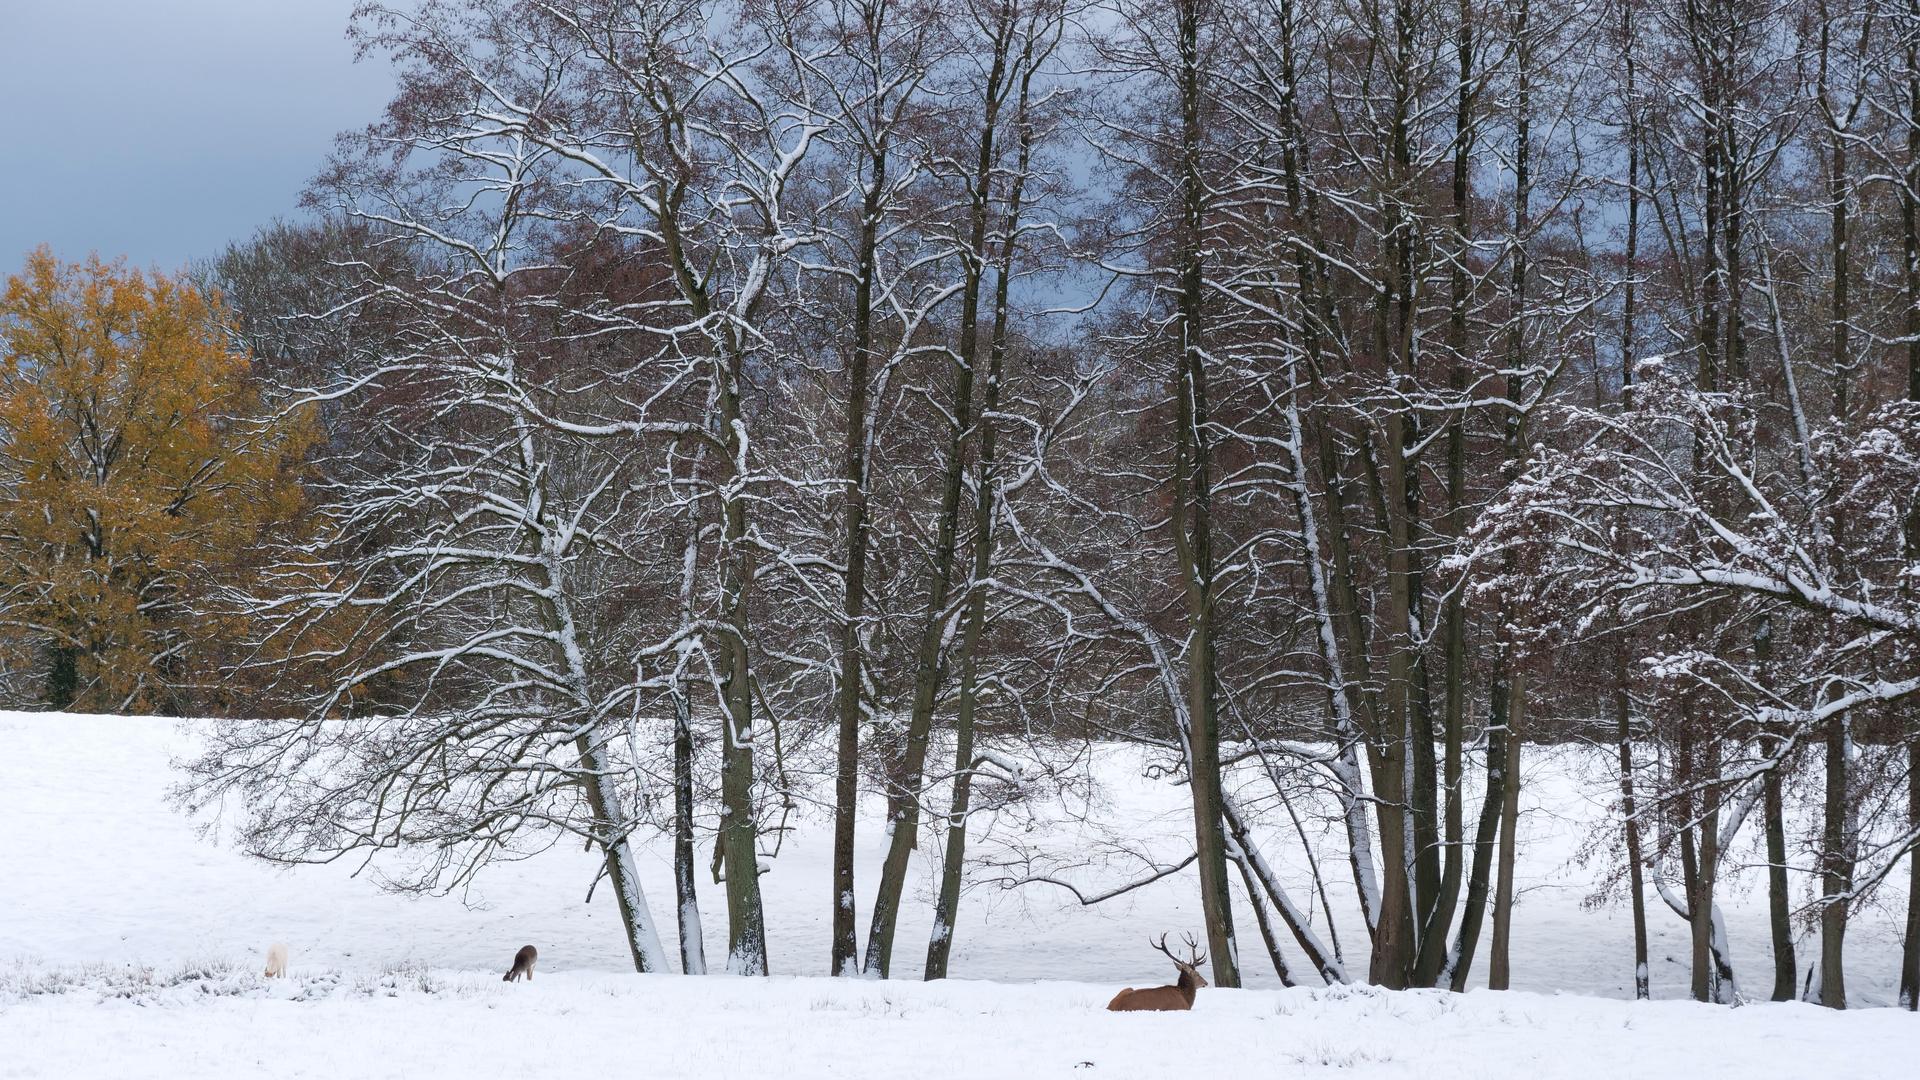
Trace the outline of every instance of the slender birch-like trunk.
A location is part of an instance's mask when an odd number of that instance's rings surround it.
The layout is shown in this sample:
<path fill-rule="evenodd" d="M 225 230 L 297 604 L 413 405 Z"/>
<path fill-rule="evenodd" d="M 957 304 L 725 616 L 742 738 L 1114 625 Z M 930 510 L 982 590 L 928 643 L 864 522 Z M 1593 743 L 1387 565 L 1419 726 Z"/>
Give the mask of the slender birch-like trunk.
<path fill-rule="evenodd" d="M 1898 995 L 1898 1005 L 1910 1011 L 1920 1010 L 1920 843 L 1909 855 L 1909 888 Z M 1908 798 L 1907 823 L 1910 835 L 1920 836 L 1920 714 L 1910 706 L 1907 714 Z"/>
<path fill-rule="evenodd" d="M 846 558 L 836 710 L 838 726 L 836 754 L 830 975 L 858 975 L 858 950 L 854 872 L 860 740 L 863 713 L 866 564 L 868 545 L 868 397 L 873 345 L 874 285 L 878 239 L 886 188 L 889 146 L 883 130 L 868 150 L 856 256 L 855 291 L 848 370 L 843 482 Z"/>
<path fill-rule="evenodd" d="M 1019 134 L 1016 166 L 1012 175 L 999 240 L 988 369 L 979 418 L 973 529 L 973 560 L 959 660 L 960 674 L 955 729 L 954 778 L 941 880 L 924 976 L 927 981 L 947 977 L 964 870 L 974 757 L 975 718 L 978 696 L 978 655 L 987 615 L 987 580 L 993 573 L 997 433 L 994 417 L 1004 379 L 1011 307 L 1010 290 L 1026 181 L 1036 132 L 1028 113 L 1035 62 L 1051 49 L 1032 36 L 1047 29 L 1031 25 L 1017 62 L 1019 91 L 1014 118 Z M 1006 69 L 1013 36 L 1014 11 L 1004 8 L 994 67 L 987 86 L 987 113 L 981 136 L 981 152 L 975 180 L 979 222 L 984 223 L 996 165 L 993 147 L 994 131 L 1010 74 Z M 986 234 L 981 230 L 970 258 L 984 267 L 988 256 Z"/>
<path fill-rule="evenodd" d="M 1447 345 L 1449 349 L 1448 388 L 1457 408 L 1446 417 L 1446 498 L 1445 533 L 1458 545 L 1465 534 L 1464 493 L 1466 472 L 1465 411 L 1467 335 L 1466 310 L 1469 294 L 1467 263 L 1470 253 L 1470 164 L 1475 131 L 1474 17 L 1471 0 L 1461 0 L 1458 13 L 1457 78 L 1451 192 L 1452 253 L 1449 280 Z M 1435 900 L 1423 925 L 1412 985 L 1426 987 L 1436 985 L 1447 962 L 1448 944 L 1459 899 L 1464 862 L 1463 779 L 1463 735 L 1466 707 L 1466 636 L 1463 588 L 1449 588 L 1442 605 L 1443 709 L 1444 864 Z"/>
<path fill-rule="evenodd" d="M 1614 700 L 1624 830 L 1634 937 L 1634 979 L 1636 1000 L 1647 1000 L 1650 996 L 1650 974 L 1648 962 L 1648 934 L 1644 887 L 1639 810 L 1635 795 L 1631 710 L 1625 645 L 1616 649 Z"/>
<path fill-rule="evenodd" d="M 1908 0 L 1904 40 L 1905 122 L 1905 158 L 1899 193 L 1904 277 L 1904 325 L 1906 337 L 1907 400 L 1920 403 L 1920 41 L 1913 32 L 1920 28 L 1920 0 Z M 1909 886 L 1898 1002 L 1909 1011 L 1920 1010 L 1920 845 L 1909 856 Z M 1908 757 L 1908 826 L 1913 835 L 1920 835 L 1920 707 L 1909 705 L 1906 711 L 1906 737 Z M 1920 560 L 1920 499 L 1908 508 L 1904 532 L 1907 561 Z"/>
<path fill-rule="evenodd" d="M 1533 75 L 1529 0 L 1519 0 L 1515 16 L 1514 36 L 1517 76 L 1515 151 L 1514 240 L 1511 287 L 1514 305 L 1507 358 L 1510 412 L 1506 422 L 1504 449 L 1509 461 L 1509 483 L 1515 478 L 1526 449 L 1525 378 L 1528 354 L 1525 334 L 1528 276 L 1527 242 L 1530 228 L 1531 160 L 1530 98 Z M 1510 932 L 1519 795 L 1521 783 L 1520 759 L 1526 700 L 1526 676 L 1519 668 L 1518 643 L 1509 643 L 1506 658 L 1510 694 L 1498 872 L 1494 901 L 1493 928 L 1489 962 L 1489 988 L 1506 990 L 1510 983 Z"/>
<path fill-rule="evenodd" d="M 985 249 L 990 188 L 980 186 L 973 194 L 957 358 L 952 366 L 954 374 L 952 412 L 946 450 L 941 500 L 935 527 L 934 557 L 928 576 L 927 600 L 921 619 L 912 704 L 902 755 L 894 770 L 895 789 L 889 793 L 888 848 L 876 891 L 863 968 L 867 976 L 890 977 L 892 953 L 910 856 L 916 845 L 924 789 L 925 763 L 943 667 L 941 647 L 949 616 L 949 602 L 968 446 L 975 433 L 973 415 L 979 339 L 979 311 L 985 264 L 973 255 Z M 982 160 L 993 160 L 991 124 L 981 143 Z M 1004 79 L 1004 56 L 998 66 Z"/>
<path fill-rule="evenodd" d="M 1215 986 L 1231 988 L 1240 984 L 1234 935 L 1221 807 L 1213 533 L 1212 446 L 1203 329 L 1206 190 L 1201 159 L 1203 92 L 1199 53 L 1201 0 L 1180 0 L 1176 10 L 1177 69 L 1174 73 L 1179 111 L 1179 261 L 1176 272 L 1178 354 L 1174 382 L 1176 420 L 1171 529 L 1185 597 L 1189 632 L 1187 666 L 1190 724 L 1188 766 L 1201 896 Z"/>
<path fill-rule="evenodd" d="M 1775 975 L 1771 1001 L 1789 1001 L 1795 998 L 1797 967 L 1792 932 L 1786 861 L 1784 814 L 1781 773 L 1785 763 L 1776 762 L 1762 776 L 1762 813 L 1768 864 L 1769 917 Z M 1754 642 L 1756 664 L 1764 675 L 1771 660 L 1772 616 L 1764 616 Z M 1783 743 L 1777 736 L 1763 733 L 1758 740 L 1762 755 L 1774 760 L 1782 753 Z"/>
<path fill-rule="evenodd" d="M 1375 937 L 1381 904 L 1381 889 L 1373 858 L 1373 839 L 1358 750 L 1378 711 L 1369 688 L 1371 681 L 1352 568 L 1343 492 L 1330 421 L 1323 419 L 1311 428 L 1326 495 L 1331 573 L 1322 552 L 1303 446 L 1309 429 L 1301 417 L 1300 380 L 1296 369 L 1288 401 L 1290 453 L 1298 518 L 1314 602 L 1338 750 L 1335 765 L 1351 870 L 1369 942 Z M 1318 224 L 1317 201 L 1309 181 L 1310 159 L 1302 139 L 1295 40 L 1296 12 L 1293 0 L 1280 0 L 1278 29 L 1282 174 L 1289 217 L 1311 242 L 1291 244 L 1302 312 L 1300 344 L 1313 406 L 1325 407 L 1333 403 L 1322 375 L 1326 371 L 1325 342 L 1336 326 Z M 1352 664 L 1342 663 L 1340 638 L 1345 633 Z"/>

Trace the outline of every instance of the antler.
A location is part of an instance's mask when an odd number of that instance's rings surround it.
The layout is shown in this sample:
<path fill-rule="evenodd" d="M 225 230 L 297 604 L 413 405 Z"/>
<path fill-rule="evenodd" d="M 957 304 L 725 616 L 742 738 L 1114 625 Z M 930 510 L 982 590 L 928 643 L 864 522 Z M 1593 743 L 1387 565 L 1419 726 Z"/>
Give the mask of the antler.
<path fill-rule="evenodd" d="M 1189 950 L 1191 959 L 1183 960 L 1172 953 L 1166 946 L 1166 934 L 1162 935 L 1158 943 L 1154 943 L 1150 937 L 1149 944 L 1164 954 L 1178 965 L 1197 967 L 1206 962 L 1206 956 L 1199 952 L 1197 942 L 1193 934 L 1183 934 L 1183 939 Z"/>
<path fill-rule="evenodd" d="M 1199 951 L 1196 939 L 1191 933 L 1183 934 L 1183 940 L 1188 947 L 1191 958 L 1189 964 L 1196 967 L 1206 962 L 1206 956 Z"/>

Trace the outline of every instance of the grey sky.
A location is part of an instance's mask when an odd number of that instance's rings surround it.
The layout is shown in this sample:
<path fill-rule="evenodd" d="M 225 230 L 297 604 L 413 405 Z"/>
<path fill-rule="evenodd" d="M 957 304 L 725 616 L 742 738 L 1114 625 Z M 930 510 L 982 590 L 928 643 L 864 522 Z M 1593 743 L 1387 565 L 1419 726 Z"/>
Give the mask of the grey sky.
<path fill-rule="evenodd" d="M 0 0 L 0 273 L 16 270 L 27 250 L 46 242 L 63 258 L 125 255 L 134 265 L 177 269 L 193 258 L 211 255 L 277 215 L 296 216 L 298 192 L 320 164 L 336 132 L 376 120 L 392 84 L 382 59 L 355 63 L 344 33 L 355 0 Z"/>

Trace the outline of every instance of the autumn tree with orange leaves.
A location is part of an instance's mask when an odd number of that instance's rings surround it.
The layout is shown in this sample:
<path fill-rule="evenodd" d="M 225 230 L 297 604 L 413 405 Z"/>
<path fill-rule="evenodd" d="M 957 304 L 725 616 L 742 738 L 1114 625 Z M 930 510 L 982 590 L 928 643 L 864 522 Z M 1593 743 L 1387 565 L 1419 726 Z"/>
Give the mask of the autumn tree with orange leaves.
<path fill-rule="evenodd" d="M 23 273 L 8 277 L 0 304 L 0 675 L 0 692 L 14 704 L 92 711 L 178 713 L 190 706 L 206 708 L 222 697 L 211 656 L 239 630 L 217 599 L 221 590 L 245 583 L 249 555 L 266 534 L 297 520 L 303 500 L 297 469 L 311 426 L 295 413 L 276 416 L 251 375 L 248 356 L 232 349 L 226 310 L 182 277 L 128 270 L 121 263 L 62 263 L 43 247 L 29 256 Z"/>

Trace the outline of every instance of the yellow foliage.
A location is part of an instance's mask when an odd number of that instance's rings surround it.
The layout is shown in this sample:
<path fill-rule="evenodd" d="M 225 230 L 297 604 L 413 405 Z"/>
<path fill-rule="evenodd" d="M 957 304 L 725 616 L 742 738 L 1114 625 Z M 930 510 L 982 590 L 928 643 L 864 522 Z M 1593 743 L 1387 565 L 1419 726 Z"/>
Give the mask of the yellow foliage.
<path fill-rule="evenodd" d="M 248 562 L 271 531 L 297 518 L 303 504 L 297 469 L 313 428 L 302 416 L 270 416 L 245 354 L 232 351 L 224 307 L 182 279 L 101 262 L 61 263 L 43 248 L 29 256 L 23 273 L 8 277 L 0 311 L 0 660 L 47 705 L 97 711 L 172 711 L 208 640 L 233 632 L 214 597 L 223 586 L 245 585 Z"/>

